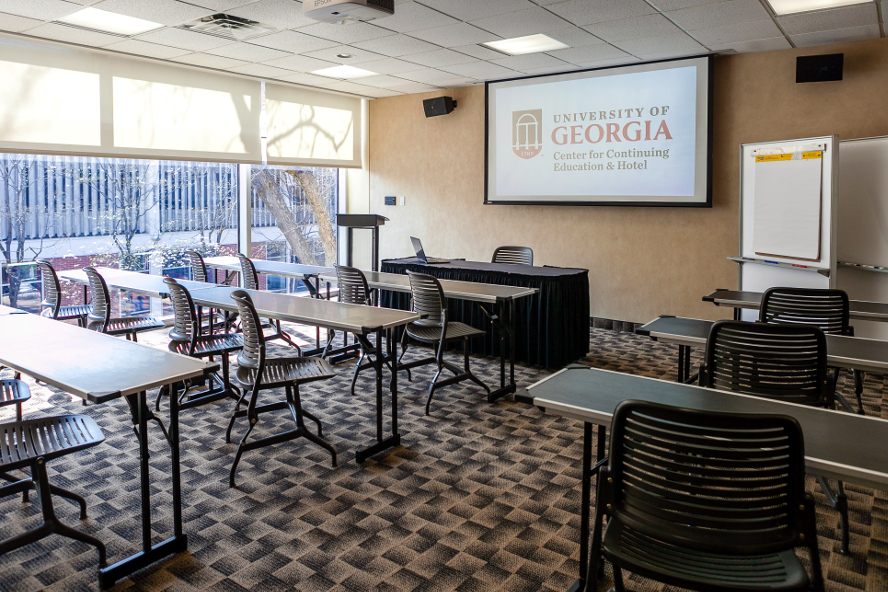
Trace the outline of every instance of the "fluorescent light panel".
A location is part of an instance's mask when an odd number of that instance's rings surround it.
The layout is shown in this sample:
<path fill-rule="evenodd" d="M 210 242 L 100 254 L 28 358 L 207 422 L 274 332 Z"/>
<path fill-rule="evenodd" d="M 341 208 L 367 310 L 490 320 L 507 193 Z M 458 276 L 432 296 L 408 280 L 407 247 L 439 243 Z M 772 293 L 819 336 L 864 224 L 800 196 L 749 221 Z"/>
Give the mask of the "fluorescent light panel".
<path fill-rule="evenodd" d="M 871 0 L 767 0 L 776 15 L 782 15 L 831 9 L 859 4 L 872 3 Z"/>
<path fill-rule="evenodd" d="M 353 79 L 377 75 L 377 73 L 347 65 L 342 65 L 323 69 L 312 72 L 314 74 L 333 78 L 348 79 Z"/>
<path fill-rule="evenodd" d="M 571 47 L 543 34 L 537 34 L 533 35 L 489 42 L 482 44 L 498 51 L 512 55 L 517 55 L 557 50 L 563 49 Z"/>
<path fill-rule="evenodd" d="M 123 35 L 137 35 L 163 26 L 162 24 L 98 9 L 89 7 L 57 20 L 61 22 L 85 28 Z"/>

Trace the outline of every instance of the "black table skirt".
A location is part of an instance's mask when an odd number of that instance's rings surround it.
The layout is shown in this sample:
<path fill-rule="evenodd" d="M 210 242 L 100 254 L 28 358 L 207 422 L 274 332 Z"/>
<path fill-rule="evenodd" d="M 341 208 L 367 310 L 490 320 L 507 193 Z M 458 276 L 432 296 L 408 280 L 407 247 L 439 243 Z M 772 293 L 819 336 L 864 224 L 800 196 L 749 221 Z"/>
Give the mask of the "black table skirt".
<path fill-rule="evenodd" d="M 426 265 L 413 258 L 382 261 L 382 272 L 406 274 L 408 270 L 427 274 L 444 279 L 536 288 L 539 293 L 515 301 L 516 361 L 549 368 L 560 368 L 586 355 L 589 348 L 589 310 L 590 302 L 588 270 L 562 268 L 521 266 L 463 261 L 455 261 L 448 264 Z M 471 352 L 479 355 L 500 356 L 499 339 L 482 307 L 495 314 L 494 306 L 450 298 L 447 303 L 449 320 L 463 322 L 479 329 L 487 328 L 487 337 L 471 340 Z M 383 290 L 381 297 L 382 306 L 405 310 L 410 309 L 410 294 Z"/>

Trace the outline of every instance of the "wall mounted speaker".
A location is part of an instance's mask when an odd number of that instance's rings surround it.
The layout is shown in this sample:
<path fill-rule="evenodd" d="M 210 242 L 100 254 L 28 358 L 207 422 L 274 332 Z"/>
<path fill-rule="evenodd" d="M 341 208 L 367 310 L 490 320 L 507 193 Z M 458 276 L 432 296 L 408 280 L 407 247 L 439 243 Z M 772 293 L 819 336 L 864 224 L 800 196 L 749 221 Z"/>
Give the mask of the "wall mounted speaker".
<path fill-rule="evenodd" d="M 843 60 L 844 54 L 830 54 L 810 56 L 798 56 L 797 61 L 796 82 L 799 83 L 833 81 L 841 81 L 843 78 Z"/>
<path fill-rule="evenodd" d="M 436 98 L 423 100 L 423 105 L 426 118 L 450 114 L 456 107 L 458 102 L 449 97 L 438 97 Z"/>

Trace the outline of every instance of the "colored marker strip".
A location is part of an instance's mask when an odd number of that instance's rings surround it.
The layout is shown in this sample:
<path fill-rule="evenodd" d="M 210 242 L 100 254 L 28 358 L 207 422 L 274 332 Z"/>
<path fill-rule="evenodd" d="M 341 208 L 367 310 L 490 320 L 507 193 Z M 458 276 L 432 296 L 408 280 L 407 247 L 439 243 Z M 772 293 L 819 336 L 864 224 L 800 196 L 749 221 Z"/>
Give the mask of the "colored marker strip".
<path fill-rule="evenodd" d="M 766 162 L 787 161 L 793 159 L 793 153 L 788 154 L 763 155 L 755 157 L 755 162 L 759 163 L 762 162 Z M 803 160 L 808 159 L 817 159 L 822 158 L 822 151 L 812 151 L 808 152 L 803 152 L 801 156 Z"/>

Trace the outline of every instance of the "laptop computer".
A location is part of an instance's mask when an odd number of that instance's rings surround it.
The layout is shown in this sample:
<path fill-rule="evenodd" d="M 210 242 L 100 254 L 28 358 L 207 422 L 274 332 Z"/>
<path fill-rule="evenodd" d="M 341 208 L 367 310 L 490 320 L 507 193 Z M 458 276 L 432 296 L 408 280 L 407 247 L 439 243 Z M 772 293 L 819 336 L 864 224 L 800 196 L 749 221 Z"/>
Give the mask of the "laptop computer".
<path fill-rule="evenodd" d="M 418 260 L 423 263 L 428 264 L 437 264 L 450 263 L 449 259 L 427 257 L 424 252 L 423 248 L 419 239 L 415 237 L 410 237 Z"/>

